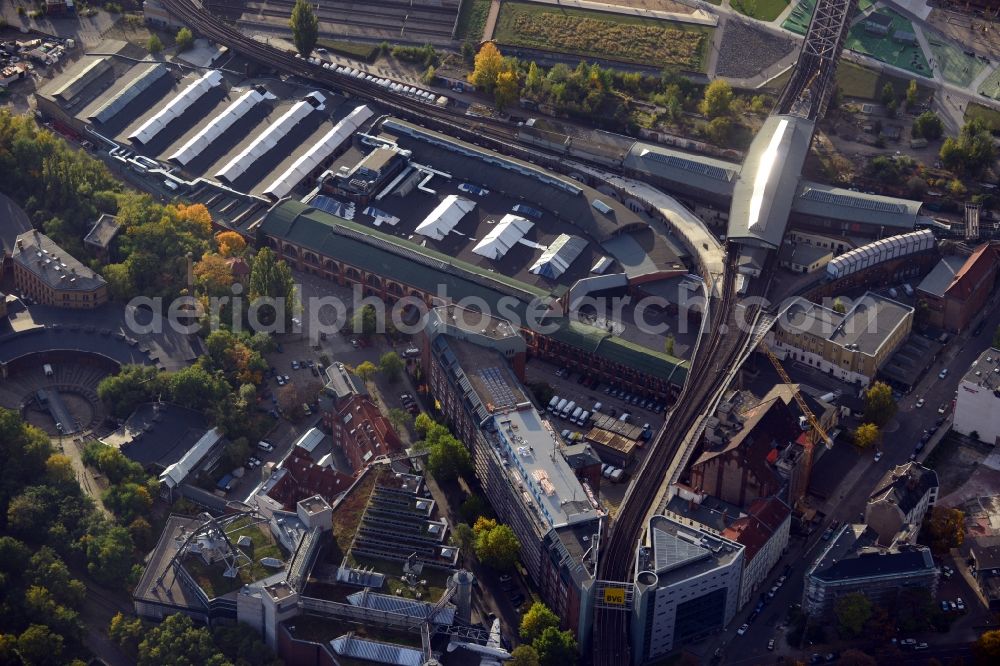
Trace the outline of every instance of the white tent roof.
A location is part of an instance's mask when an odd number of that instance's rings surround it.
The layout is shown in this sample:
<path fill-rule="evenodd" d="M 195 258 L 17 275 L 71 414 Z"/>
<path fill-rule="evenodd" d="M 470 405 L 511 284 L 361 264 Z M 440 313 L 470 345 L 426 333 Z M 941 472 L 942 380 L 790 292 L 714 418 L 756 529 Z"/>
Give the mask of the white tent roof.
<path fill-rule="evenodd" d="M 344 142 L 350 138 L 359 127 L 374 114 L 367 106 L 361 106 L 356 108 L 342 120 L 338 123 L 311 148 L 301 156 L 283 173 L 270 184 L 264 193 L 275 199 L 280 199 L 286 195 L 311 172 L 339 148 Z"/>
<path fill-rule="evenodd" d="M 179 461 L 168 466 L 159 476 L 159 480 L 171 488 L 178 486 L 194 468 L 198 466 L 213 447 L 222 437 L 222 433 L 216 427 L 205 433 L 183 456 Z"/>
<path fill-rule="evenodd" d="M 573 262 L 583 251 L 587 245 L 587 240 L 566 234 L 561 234 L 548 247 L 530 269 L 532 273 L 553 279 L 557 278 L 565 272 Z"/>
<path fill-rule="evenodd" d="M 129 139 L 141 144 L 146 144 L 151 140 L 171 122 L 178 117 L 205 94 L 223 82 L 222 74 L 216 70 L 210 70 L 201 77 L 189 85 L 157 113 L 130 135 Z"/>
<path fill-rule="evenodd" d="M 473 249 L 473 253 L 495 260 L 502 258 L 532 227 L 533 223 L 522 217 L 512 214 L 507 214 L 494 227 Z"/>
<path fill-rule="evenodd" d="M 295 104 L 218 172 L 216 174 L 217 178 L 231 183 L 240 176 L 264 155 L 277 145 L 279 141 L 293 129 L 295 125 L 306 117 L 314 110 L 314 106 L 307 101 L 303 100 Z"/>
<path fill-rule="evenodd" d="M 200 154 L 214 141 L 257 105 L 265 99 L 264 95 L 255 89 L 251 89 L 242 95 L 183 145 L 169 159 L 184 166 Z"/>
<path fill-rule="evenodd" d="M 415 229 L 416 233 L 426 236 L 435 240 L 442 240 L 447 234 L 451 232 L 461 219 L 475 208 L 475 202 L 463 198 L 456 195 L 448 195 L 441 202 Z"/>

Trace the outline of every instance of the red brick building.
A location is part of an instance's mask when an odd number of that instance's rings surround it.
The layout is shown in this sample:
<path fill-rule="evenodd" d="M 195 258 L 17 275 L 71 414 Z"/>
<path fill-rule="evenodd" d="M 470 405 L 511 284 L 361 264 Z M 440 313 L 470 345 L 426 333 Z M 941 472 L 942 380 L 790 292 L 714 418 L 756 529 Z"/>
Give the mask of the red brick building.
<path fill-rule="evenodd" d="M 331 466 L 318 464 L 306 450 L 296 447 L 282 463 L 282 468 L 274 473 L 279 478 L 267 492 L 268 496 L 282 505 L 285 510 L 295 511 L 296 503 L 304 499 L 318 494 L 331 504 L 335 497 L 349 488 L 354 481 L 353 477 L 340 473 Z"/>
<path fill-rule="evenodd" d="M 355 395 L 345 401 L 325 412 L 323 418 L 325 428 L 332 434 L 333 444 L 343 451 L 355 472 L 359 472 L 374 459 L 382 455 L 391 455 L 402 451 L 402 444 L 398 436 L 386 418 L 367 395 Z"/>
<path fill-rule="evenodd" d="M 970 256 L 951 255 L 943 257 L 917 287 L 918 297 L 927 304 L 927 323 L 934 327 L 954 332 L 963 331 L 984 308 L 996 283 L 998 268 L 998 247 L 986 242 L 975 249 Z"/>

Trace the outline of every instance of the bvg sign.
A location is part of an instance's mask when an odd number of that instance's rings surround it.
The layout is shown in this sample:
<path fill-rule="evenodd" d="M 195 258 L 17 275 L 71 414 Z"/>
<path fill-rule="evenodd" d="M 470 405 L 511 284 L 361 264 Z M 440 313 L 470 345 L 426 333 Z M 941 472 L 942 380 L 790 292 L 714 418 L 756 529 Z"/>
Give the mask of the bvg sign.
<path fill-rule="evenodd" d="M 625 603 L 626 594 L 625 589 L 621 588 L 608 587 L 604 589 L 604 599 L 605 603 L 613 605 L 623 606 Z"/>

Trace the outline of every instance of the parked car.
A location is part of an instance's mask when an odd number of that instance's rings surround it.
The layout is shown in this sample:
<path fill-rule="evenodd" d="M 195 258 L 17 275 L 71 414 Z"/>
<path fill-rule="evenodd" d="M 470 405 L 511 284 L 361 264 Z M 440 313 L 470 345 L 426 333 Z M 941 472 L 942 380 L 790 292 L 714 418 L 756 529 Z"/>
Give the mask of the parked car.
<path fill-rule="evenodd" d="M 883 452 L 881 451 L 876 451 L 873 458 L 874 462 L 879 462 L 883 456 Z"/>
<path fill-rule="evenodd" d="M 257 448 L 261 450 L 269 453 L 274 451 L 274 445 L 266 440 L 262 440 L 258 442 Z"/>
<path fill-rule="evenodd" d="M 741 636 L 745 634 L 749 628 L 749 624 L 748 623 L 744 623 L 737 631 L 737 635 Z"/>
<path fill-rule="evenodd" d="M 940 371 L 939 375 L 938 375 L 940 379 L 944 379 L 947 377 L 949 370 L 948 368 L 945 368 Z"/>
<path fill-rule="evenodd" d="M 775 638 L 770 638 L 767 644 L 767 648 L 769 651 L 773 651 L 775 646 Z"/>
<path fill-rule="evenodd" d="M 922 397 L 916 401 L 915 406 L 917 408 L 922 408 L 925 403 L 925 399 Z"/>
<path fill-rule="evenodd" d="M 957 610 L 961 612 L 966 610 L 965 609 L 965 605 L 963 600 L 960 596 L 956 600 L 956 602 Z"/>
<path fill-rule="evenodd" d="M 938 409 L 938 413 L 944 415 L 947 411 L 948 407 L 948 403 L 942 403 Z"/>

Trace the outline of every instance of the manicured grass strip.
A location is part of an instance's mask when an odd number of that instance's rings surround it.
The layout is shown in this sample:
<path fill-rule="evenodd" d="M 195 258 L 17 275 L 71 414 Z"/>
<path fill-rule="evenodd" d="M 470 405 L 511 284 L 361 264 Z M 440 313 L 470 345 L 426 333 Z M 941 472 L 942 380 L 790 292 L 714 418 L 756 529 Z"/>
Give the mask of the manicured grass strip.
<path fill-rule="evenodd" d="M 1000 111 L 987 107 L 977 103 L 969 103 L 966 109 L 965 116 L 966 121 L 974 119 L 979 119 L 994 133 L 1000 132 Z"/>
<path fill-rule="evenodd" d="M 731 5 L 733 9 L 743 14 L 759 20 L 769 22 L 775 20 L 789 4 L 789 0 L 731 0 Z"/>

